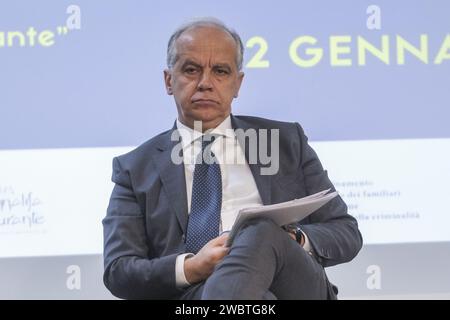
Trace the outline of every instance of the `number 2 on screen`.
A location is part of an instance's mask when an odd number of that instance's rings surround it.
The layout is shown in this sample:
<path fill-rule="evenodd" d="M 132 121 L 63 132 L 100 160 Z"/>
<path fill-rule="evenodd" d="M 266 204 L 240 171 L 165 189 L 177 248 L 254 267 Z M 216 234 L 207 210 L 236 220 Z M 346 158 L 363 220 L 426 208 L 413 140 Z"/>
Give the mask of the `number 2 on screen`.
<path fill-rule="evenodd" d="M 247 68 L 268 68 L 270 64 L 268 60 L 264 60 L 263 58 L 266 53 L 268 49 L 268 45 L 267 41 L 263 38 L 258 36 L 257 36 L 250 38 L 246 43 L 246 47 L 248 48 L 252 48 L 256 45 L 260 46 L 256 53 L 250 60 L 246 65 Z"/>

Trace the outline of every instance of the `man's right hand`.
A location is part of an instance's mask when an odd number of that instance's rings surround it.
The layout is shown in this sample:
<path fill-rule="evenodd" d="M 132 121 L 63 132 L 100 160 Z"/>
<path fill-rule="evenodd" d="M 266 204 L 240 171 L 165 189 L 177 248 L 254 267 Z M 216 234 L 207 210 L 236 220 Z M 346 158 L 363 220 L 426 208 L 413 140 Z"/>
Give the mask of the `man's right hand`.
<path fill-rule="evenodd" d="M 224 246 L 228 237 L 228 232 L 218 237 L 213 239 L 206 244 L 197 254 L 191 257 L 186 259 L 184 263 L 184 270 L 186 279 L 190 284 L 194 284 L 204 280 L 208 278 L 211 274 L 216 266 L 229 252 L 229 248 Z"/>

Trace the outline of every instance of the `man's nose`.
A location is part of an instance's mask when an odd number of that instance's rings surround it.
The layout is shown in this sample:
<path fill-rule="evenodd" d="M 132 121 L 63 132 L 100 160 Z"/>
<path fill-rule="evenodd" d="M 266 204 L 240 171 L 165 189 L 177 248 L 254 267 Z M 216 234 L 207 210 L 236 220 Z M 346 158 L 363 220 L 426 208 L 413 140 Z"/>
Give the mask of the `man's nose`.
<path fill-rule="evenodd" d="M 199 78 L 198 89 L 201 91 L 207 90 L 211 90 L 212 88 L 211 76 L 210 73 L 205 71 L 206 72 L 202 72 L 200 79 Z"/>

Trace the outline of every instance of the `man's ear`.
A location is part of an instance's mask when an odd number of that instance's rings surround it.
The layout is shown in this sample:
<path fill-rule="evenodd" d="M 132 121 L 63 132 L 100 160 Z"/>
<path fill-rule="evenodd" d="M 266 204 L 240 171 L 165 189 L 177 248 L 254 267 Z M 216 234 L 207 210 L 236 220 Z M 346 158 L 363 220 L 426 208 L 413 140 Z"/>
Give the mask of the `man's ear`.
<path fill-rule="evenodd" d="M 166 90 L 168 95 L 173 95 L 173 92 L 171 83 L 172 75 L 170 70 L 169 69 L 165 69 L 164 72 L 164 79 Z"/>
<path fill-rule="evenodd" d="M 239 72 L 238 77 L 238 83 L 234 96 L 234 98 L 237 98 L 239 93 L 240 88 L 244 77 L 244 72 Z"/>

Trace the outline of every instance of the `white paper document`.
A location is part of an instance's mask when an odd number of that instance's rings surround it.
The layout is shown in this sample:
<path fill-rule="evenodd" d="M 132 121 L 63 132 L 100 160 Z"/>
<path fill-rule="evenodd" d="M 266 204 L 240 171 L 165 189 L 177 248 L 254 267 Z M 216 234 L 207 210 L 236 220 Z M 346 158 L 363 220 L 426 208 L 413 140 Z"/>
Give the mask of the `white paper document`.
<path fill-rule="evenodd" d="M 274 221 L 277 225 L 282 226 L 300 221 L 321 207 L 329 201 L 338 195 L 337 191 L 329 193 L 330 189 L 328 189 L 305 197 L 281 203 L 256 207 L 245 208 L 240 210 L 227 240 L 227 246 L 230 246 L 234 238 L 239 230 L 248 220 L 258 218 L 268 218 Z"/>

